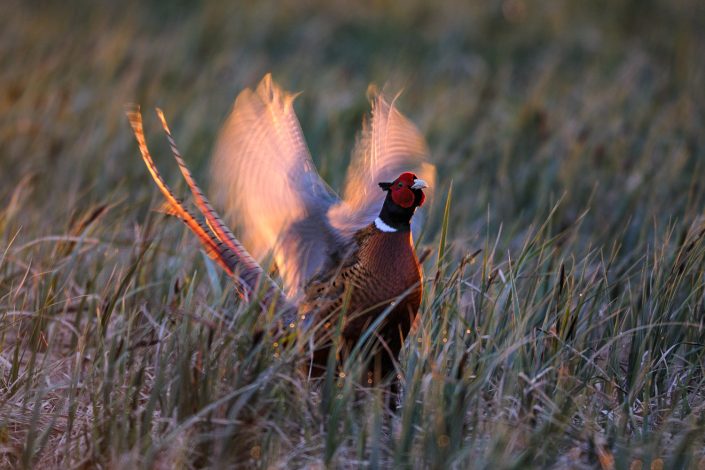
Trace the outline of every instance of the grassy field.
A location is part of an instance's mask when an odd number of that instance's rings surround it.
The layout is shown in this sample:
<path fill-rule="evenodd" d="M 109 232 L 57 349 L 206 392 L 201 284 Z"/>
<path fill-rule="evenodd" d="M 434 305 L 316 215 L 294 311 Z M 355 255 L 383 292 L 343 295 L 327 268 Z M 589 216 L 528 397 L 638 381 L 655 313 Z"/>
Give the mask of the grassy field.
<path fill-rule="evenodd" d="M 500 1 L 394 2 L 293 1 L 191 4 L 187 2 L 29 2 L 9 0 L 0 14 L 0 468 L 188 468 L 193 467 L 326 468 L 705 468 L 705 3 L 699 0 Z M 318 382 L 305 379 L 296 367 L 302 353 L 266 345 L 250 349 L 252 330 L 269 322 L 234 296 L 227 278 L 211 265 L 181 223 L 153 211 L 161 199 L 141 161 L 123 109 L 129 103 L 163 107 L 183 154 L 205 187 L 210 148 L 236 94 L 270 71 L 284 88 L 304 91 L 295 106 L 322 176 L 339 189 L 356 133 L 368 105 L 365 94 L 369 82 L 404 90 L 399 106 L 427 136 L 440 177 L 421 246 L 434 250 L 424 266 L 426 278 L 421 327 L 408 341 L 400 361 L 403 391 L 397 403 L 386 401 L 382 388 L 362 389 L 355 379 L 356 362 Z M 176 184 L 178 174 L 153 113 L 146 114 L 151 148 L 167 179 Z M 445 200 L 451 200 L 448 224 L 443 226 Z"/>

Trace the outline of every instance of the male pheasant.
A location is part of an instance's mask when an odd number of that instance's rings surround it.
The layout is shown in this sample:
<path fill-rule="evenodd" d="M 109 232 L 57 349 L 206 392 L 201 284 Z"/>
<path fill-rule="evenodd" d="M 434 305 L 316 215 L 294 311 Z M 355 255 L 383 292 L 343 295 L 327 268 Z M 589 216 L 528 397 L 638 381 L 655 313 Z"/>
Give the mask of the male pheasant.
<path fill-rule="evenodd" d="M 355 147 L 341 200 L 316 172 L 293 107 L 295 96 L 280 89 L 267 74 L 255 90 L 246 89 L 238 96 L 216 144 L 212 165 L 212 179 L 219 203 L 226 208 L 226 216 L 240 228 L 241 244 L 218 216 L 194 181 L 179 154 L 162 113 L 158 112 L 178 164 L 204 220 L 197 219 L 175 197 L 159 174 L 146 146 L 139 109 L 128 113 L 144 160 L 153 178 L 167 200 L 167 212 L 180 217 L 198 237 L 208 254 L 234 278 L 245 296 L 253 296 L 260 288 L 265 292 L 260 301 L 265 309 L 275 302 L 286 327 L 317 325 L 316 336 L 328 338 L 317 342 L 311 354 L 312 372 L 319 372 L 325 368 L 331 344 L 329 327 L 343 313 L 342 351 L 349 350 L 369 327 L 375 326 L 381 352 L 379 364 L 383 375 L 393 370 L 395 360 L 417 314 L 422 294 L 422 275 L 412 241 L 412 231 L 419 222 L 414 213 L 425 201 L 424 191 L 435 183 L 435 167 L 428 162 L 428 149 L 418 129 L 378 92 L 371 88 L 372 117 L 365 122 Z M 268 277 L 255 259 L 263 260 L 271 253 L 283 284 L 283 290 Z"/>

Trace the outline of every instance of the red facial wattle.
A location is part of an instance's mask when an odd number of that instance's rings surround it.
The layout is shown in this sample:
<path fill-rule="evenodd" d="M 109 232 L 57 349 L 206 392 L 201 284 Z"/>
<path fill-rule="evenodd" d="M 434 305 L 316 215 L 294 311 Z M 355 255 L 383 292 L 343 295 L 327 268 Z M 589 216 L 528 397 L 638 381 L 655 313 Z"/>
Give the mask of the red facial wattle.
<path fill-rule="evenodd" d="M 393 202 L 403 208 L 409 208 L 413 206 L 415 201 L 415 192 L 411 188 L 416 180 L 416 176 L 412 173 L 406 172 L 400 175 L 391 185 L 390 189 Z M 425 199 L 425 195 L 421 191 L 421 197 L 417 205 L 421 206 Z"/>
<path fill-rule="evenodd" d="M 405 186 L 400 188 L 398 187 L 393 187 L 391 191 L 391 196 L 394 203 L 404 208 L 410 208 L 414 203 L 415 196 L 412 190 Z"/>

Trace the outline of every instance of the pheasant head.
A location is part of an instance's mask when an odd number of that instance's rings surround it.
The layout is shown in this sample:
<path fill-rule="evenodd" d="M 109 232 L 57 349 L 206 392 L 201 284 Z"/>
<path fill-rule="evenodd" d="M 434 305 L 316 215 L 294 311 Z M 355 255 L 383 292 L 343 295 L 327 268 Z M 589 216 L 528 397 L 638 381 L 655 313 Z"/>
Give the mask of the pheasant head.
<path fill-rule="evenodd" d="M 392 182 L 380 182 L 379 185 L 387 194 L 383 205 L 379 215 L 375 222 L 376 227 L 383 231 L 406 231 L 410 230 L 410 221 L 417 207 L 421 206 L 425 200 L 423 189 L 429 186 L 424 180 L 417 178 L 415 174 L 409 172 L 405 172 Z"/>

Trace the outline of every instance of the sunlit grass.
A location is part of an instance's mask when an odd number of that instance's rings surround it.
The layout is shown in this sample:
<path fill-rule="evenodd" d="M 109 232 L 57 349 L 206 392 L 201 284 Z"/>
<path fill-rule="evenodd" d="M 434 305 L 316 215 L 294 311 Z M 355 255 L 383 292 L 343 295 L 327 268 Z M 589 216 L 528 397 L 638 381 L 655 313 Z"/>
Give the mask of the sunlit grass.
<path fill-rule="evenodd" d="M 705 152 L 705 11 L 701 2 L 555 2 L 499 1 L 360 5 L 289 2 L 193 6 L 168 4 L 11 6 L 0 22 L 0 467 L 241 467 L 592 468 L 695 468 L 704 465 L 705 266 L 703 159 Z M 439 185 L 420 249 L 429 248 L 420 326 L 410 337 L 400 359 L 401 395 L 391 400 L 385 387 L 363 388 L 361 363 L 353 360 L 319 380 L 309 380 L 301 370 L 302 352 L 266 341 L 252 348 L 252 332 L 268 321 L 239 299 L 179 223 L 151 210 L 161 202 L 139 157 L 123 110 L 128 102 L 164 108 L 183 154 L 201 181 L 215 135 L 237 92 L 271 70 L 284 88 L 305 91 L 295 105 L 322 176 L 339 188 L 358 127 L 368 107 L 364 93 L 369 82 L 405 89 L 399 105 L 426 134 L 439 170 Z M 156 120 L 146 112 L 152 150 L 168 180 L 178 181 Z"/>

